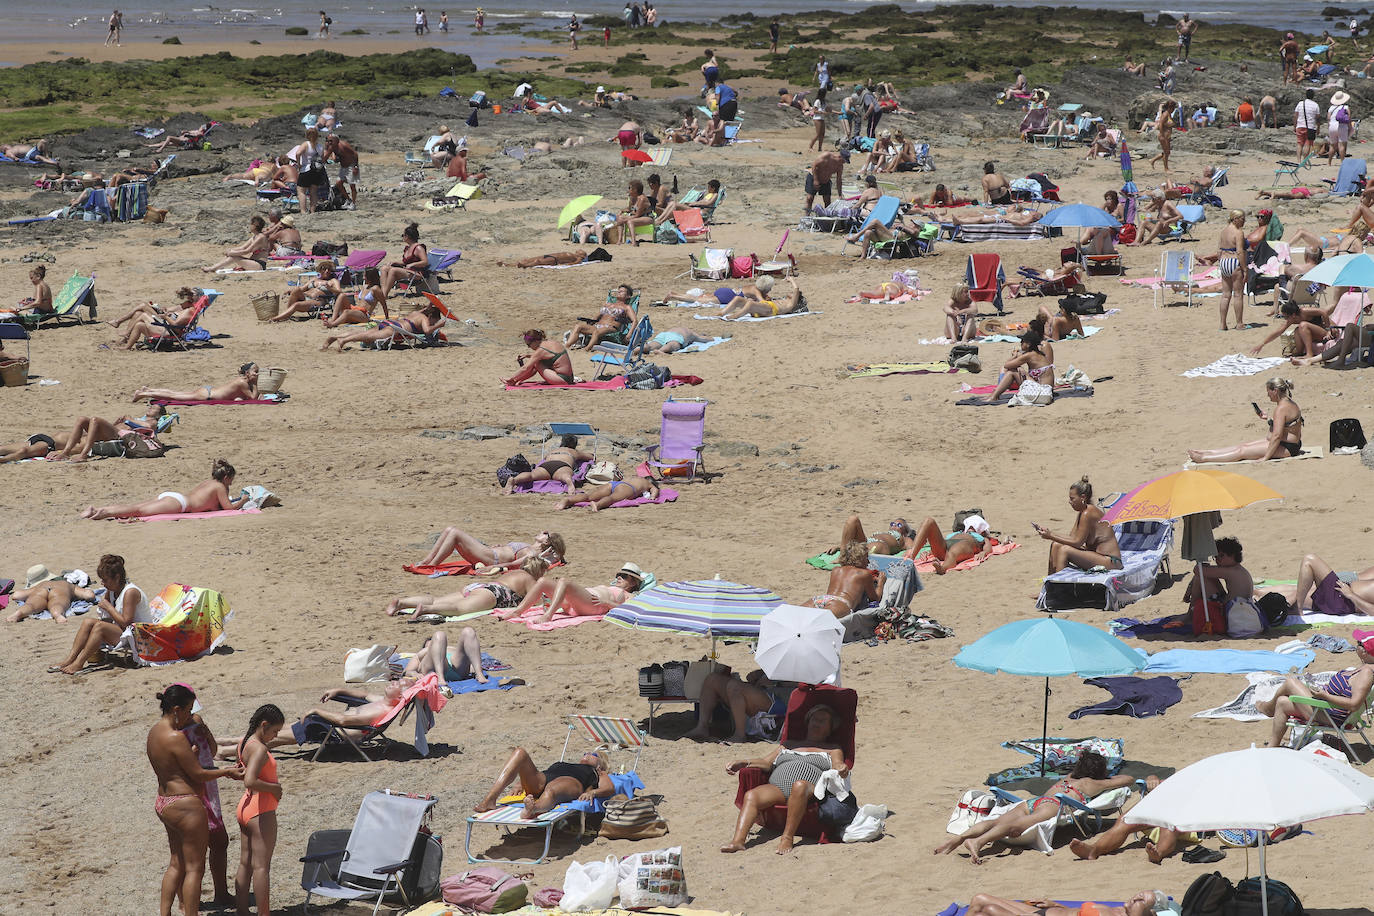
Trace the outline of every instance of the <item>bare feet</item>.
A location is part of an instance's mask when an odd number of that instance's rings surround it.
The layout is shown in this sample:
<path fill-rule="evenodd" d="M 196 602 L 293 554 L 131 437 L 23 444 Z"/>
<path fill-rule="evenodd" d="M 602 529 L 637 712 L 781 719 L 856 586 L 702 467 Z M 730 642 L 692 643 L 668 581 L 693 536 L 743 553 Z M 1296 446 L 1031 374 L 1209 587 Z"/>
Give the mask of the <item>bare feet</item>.
<path fill-rule="evenodd" d="M 984 864 L 984 860 L 981 858 L 978 843 L 973 839 L 969 839 L 963 843 L 963 848 L 970 853 L 972 864 L 979 865 Z"/>
<path fill-rule="evenodd" d="M 780 838 L 776 852 L 780 855 L 785 855 L 791 852 L 794 846 L 794 838 L 784 836 Z"/>
<path fill-rule="evenodd" d="M 1190 449 L 1188 451 L 1189 459 L 1194 463 L 1201 463 L 1202 454 L 1201 450 L 1196 450 Z"/>
<path fill-rule="evenodd" d="M 1156 845 L 1153 841 L 1147 841 L 1145 845 L 1145 850 L 1147 858 L 1154 864 L 1161 864 L 1164 858 L 1160 853 Z"/>
<path fill-rule="evenodd" d="M 709 727 L 698 726 L 684 734 L 684 737 L 696 741 L 702 741 L 709 738 Z"/>
<path fill-rule="evenodd" d="M 493 810 L 497 807 L 493 800 L 485 799 L 473 807 L 475 813 L 485 813 Z"/>
<path fill-rule="evenodd" d="M 956 836 L 937 846 L 933 851 L 933 855 L 946 855 L 951 853 L 960 844 L 961 840 Z"/>
<path fill-rule="evenodd" d="M 939 575 L 946 575 L 947 569 L 942 561 L 936 560 L 934 566 L 935 571 Z"/>
<path fill-rule="evenodd" d="M 1098 856 L 1097 852 L 1094 846 L 1080 839 L 1076 838 L 1070 841 L 1070 847 L 1075 856 L 1080 859 L 1089 860 L 1095 860 Z"/>
<path fill-rule="evenodd" d="M 83 510 L 79 517 L 83 519 L 92 519 L 96 511 L 94 506 L 89 506 L 84 510 Z"/>
<path fill-rule="evenodd" d="M 719 848 L 722 853 L 735 853 L 743 850 L 743 845 L 732 842 Z"/>
<path fill-rule="evenodd" d="M 395 616 L 399 610 L 399 605 L 400 597 L 391 600 L 386 607 L 385 612 L 388 616 Z"/>

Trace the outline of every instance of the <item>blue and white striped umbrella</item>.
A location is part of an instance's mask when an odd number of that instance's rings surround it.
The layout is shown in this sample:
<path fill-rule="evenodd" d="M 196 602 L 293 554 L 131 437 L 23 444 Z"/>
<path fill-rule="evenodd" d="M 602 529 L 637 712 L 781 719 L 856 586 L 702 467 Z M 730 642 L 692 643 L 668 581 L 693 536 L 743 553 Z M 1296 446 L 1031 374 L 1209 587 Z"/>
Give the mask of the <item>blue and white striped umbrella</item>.
<path fill-rule="evenodd" d="M 630 601 L 611 610 L 605 619 L 625 628 L 687 633 L 700 636 L 753 639 L 758 637 L 762 617 L 783 603 L 781 597 L 767 589 L 716 579 L 661 583 L 634 596 Z"/>

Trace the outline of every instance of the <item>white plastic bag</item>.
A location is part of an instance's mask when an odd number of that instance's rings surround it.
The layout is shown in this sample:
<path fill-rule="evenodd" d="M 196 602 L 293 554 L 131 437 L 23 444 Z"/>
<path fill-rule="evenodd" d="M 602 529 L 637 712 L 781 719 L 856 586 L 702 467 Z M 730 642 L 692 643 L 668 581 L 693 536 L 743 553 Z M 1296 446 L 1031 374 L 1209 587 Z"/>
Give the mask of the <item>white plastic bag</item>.
<path fill-rule="evenodd" d="M 562 910 L 571 912 L 604 909 L 611 905 L 617 893 L 617 858 L 609 855 L 605 861 L 583 864 L 575 861 L 570 863 L 567 870 L 563 887 L 563 897 L 559 904 Z"/>
<path fill-rule="evenodd" d="M 375 644 L 368 649 L 352 648 L 346 653 L 344 664 L 344 683 L 361 683 L 387 680 L 389 676 L 389 662 L 397 647 Z"/>
<path fill-rule="evenodd" d="M 666 849 L 634 854 L 623 859 L 619 865 L 619 883 L 620 905 L 625 908 L 675 907 L 685 905 L 689 899 L 681 855 L 681 846 Z M 566 907 L 566 900 L 561 905 Z"/>
<path fill-rule="evenodd" d="M 848 843 L 873 841 L 879 839 L 883 834 L 885 820 L 889 813 L 887 808 L 883 805 L 864 804 L 860 807 L 858 813 L 843 833 L 843 842 Z"/>

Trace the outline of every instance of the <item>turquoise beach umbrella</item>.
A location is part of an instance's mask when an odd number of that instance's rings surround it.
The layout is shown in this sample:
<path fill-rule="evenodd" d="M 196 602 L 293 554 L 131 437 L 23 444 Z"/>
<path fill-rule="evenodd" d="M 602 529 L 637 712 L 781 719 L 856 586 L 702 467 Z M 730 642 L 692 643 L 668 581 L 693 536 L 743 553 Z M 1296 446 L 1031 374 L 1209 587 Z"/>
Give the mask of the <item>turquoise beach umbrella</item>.
<path fill-rule="evenodd" d="M 1305 281 L 1330 286 L 1343 286 L 1363 288 L 1374 288 L 1374 259 L 1366 253 L 1340 255 L 1326 260 L 1300 278 Z"/>
<path fill-rule="evenodd" d="M 996 629 L 961 650 L 954 659 L 956 666 L 992 673 L 1004 673 L 1045 678 L 1044 709 L 1042 733 L 1041 776 L 1044 772 L 1048 728 L 1049 677 L 1065 676 L 1094 677 L 1126 675 L 1139 671 L 1144 663 L 1144 654 L 1107 632 L 1085 624 L 1053 617 L 1012 622 Z"/>
<path fill-rule="evenodd" d="M 1040 225 L 1076 228 L 1093 228 L 1097 227 L 1118 228 L 1122 225 L 1116 218 L 1102 208 L 1080 203 L 1075 203 L 1058 207 L 1045 213 L 1040 221 Z"/>

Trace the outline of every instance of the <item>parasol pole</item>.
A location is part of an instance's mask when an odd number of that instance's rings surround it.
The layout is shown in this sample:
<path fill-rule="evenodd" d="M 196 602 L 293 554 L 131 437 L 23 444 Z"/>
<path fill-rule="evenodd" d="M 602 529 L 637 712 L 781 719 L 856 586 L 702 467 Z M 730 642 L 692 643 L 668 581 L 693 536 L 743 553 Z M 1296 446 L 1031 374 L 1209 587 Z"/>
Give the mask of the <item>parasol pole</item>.
<path fill-rule="evenodd" d="M 1267 877 L 1265 849 L 1268 830 L 1263 829 L 1258 831 L 1259 839 L 1259 859 L 1262 906 L 1262 916 L 1269 916 L 1267 885 Z"/>
<path fill-rule="evenodd" d="M 1041 776 L 1045 776 L 1045 770 L 1047 750 L 1047 731 L 1048 705 L 1051 693 L 1049 680 L 1046 676 L 1045 683 L 1044 706 L 1042 721 L 1042 733 Z"/>

